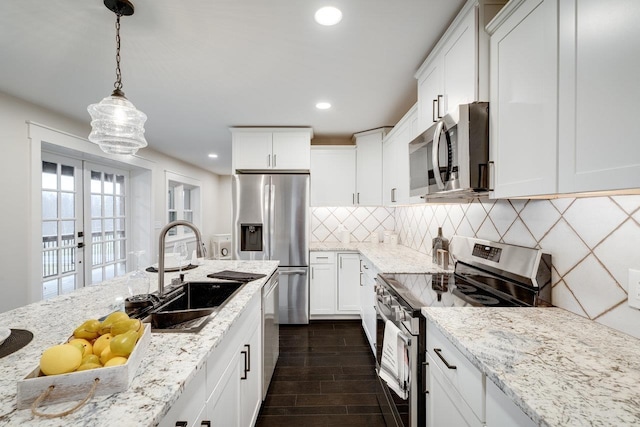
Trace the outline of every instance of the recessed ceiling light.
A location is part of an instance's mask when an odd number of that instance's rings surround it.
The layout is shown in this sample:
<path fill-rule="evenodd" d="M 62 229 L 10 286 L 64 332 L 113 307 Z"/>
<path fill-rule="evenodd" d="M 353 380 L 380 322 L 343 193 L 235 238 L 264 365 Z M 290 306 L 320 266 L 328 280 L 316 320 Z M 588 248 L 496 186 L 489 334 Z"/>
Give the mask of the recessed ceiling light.
<path fill-rule="evenodd" d="M 207 157 L 212 158 L 218 158 L 218 155 L 213 153 L 211 153 L 207 155 L 209 156 Z"/>
<path fill-rule="evenodd" d="M 325 110 L 331 108 L 331 104 L 327 102 L 319 102 L 316 104 L 316 108 L 318 109 Z"/>
<path fill-rule="evenodd" d="M 315 14 L 315 19 L 319 24 L 327 26 L 331 26 L 336 24 L 340 22 L 342 18 L 342 12 L 338 9 L 334 7 L 330 6 L 326 6 L 319 9 Z"/>

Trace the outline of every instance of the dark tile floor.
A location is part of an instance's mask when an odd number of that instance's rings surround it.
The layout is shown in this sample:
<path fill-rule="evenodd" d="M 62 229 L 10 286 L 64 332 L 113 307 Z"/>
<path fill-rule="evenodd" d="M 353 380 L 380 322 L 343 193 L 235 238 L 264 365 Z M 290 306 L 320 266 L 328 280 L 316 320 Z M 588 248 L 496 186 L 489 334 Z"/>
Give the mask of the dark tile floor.
<path fill-rule="evenodd" d="M 365 426 L 369 427 L 386 426 L 375 395 L 375 361 L 367 342 L 359 320 L 349 321 L 311 321 L 309 325 L 280 325 L 280 355 L 268 393 L 260 412 L 256 426 L 263 427 L 283 426 L 293 427 Z"/>

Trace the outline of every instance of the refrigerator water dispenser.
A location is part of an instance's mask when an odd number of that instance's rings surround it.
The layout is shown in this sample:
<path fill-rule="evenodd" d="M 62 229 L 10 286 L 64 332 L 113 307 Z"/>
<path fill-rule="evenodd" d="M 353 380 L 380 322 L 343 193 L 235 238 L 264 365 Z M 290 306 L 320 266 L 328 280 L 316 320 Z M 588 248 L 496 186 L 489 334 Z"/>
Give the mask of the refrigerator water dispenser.
<path fill-rule="evenodd" d="M 240 241 L 241 245 L 240 251 L 263 251 L 263 224 L 240 224 L 241 232 L 241 237 Z"/>

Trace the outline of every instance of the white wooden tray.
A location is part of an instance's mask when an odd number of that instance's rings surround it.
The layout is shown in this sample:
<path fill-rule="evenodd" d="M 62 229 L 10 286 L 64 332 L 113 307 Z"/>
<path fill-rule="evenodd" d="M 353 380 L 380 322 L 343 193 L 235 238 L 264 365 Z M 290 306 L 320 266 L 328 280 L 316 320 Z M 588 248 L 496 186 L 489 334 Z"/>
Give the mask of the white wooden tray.
<path fill-rule="evenodd" d="M 90 370 L 57 375 L 45 376 L 41 374 L 39 366 L 17 384 L 17 409 L 26 409 L 44 392 L 52 385 L 55 387 L 42 405 L 69 401 L 82 400 L 88 395 L 96 378 L 100 380 L 95 391 L 95 395 L 107 395 L 127 390 L 133 379 L 143 356 L 149 344 L 151 336 L 151 325 L 144 323 L 145 330 L 125 364 L 117 366 L 99 368 Z"/>

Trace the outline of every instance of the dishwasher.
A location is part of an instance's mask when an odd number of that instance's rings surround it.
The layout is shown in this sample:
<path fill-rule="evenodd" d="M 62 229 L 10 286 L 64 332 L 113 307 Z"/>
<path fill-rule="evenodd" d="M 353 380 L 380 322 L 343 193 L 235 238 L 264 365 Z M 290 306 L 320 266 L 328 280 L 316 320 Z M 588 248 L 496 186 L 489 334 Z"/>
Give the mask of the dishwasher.
<path fill-rule="evenodd" d="M 268 389 L 279 355 L 279 273 L 277 270 L 267 283 L 262 287 L 262 326 L 263 372 L 263 390 L 262 400 L 266 397 Z"/>

